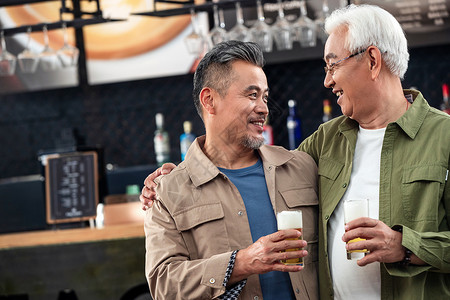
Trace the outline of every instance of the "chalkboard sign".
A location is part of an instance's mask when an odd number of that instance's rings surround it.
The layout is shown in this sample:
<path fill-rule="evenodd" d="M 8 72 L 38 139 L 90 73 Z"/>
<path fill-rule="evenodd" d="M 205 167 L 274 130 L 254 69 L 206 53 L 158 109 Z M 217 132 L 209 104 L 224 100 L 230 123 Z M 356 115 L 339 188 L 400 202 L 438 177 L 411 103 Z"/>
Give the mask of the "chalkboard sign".
<path fill-rule="evenodd" d="M 47 211 L 47 223 L 51 224 L 73 222 L 87 220 L 96 217 L 96 207 L 98 203 L 98 194 L 97 153 L 92 150 L 87 152 L 78 152 L 58 154 L 50 154 L 45 156 L 46 205 Z"/>

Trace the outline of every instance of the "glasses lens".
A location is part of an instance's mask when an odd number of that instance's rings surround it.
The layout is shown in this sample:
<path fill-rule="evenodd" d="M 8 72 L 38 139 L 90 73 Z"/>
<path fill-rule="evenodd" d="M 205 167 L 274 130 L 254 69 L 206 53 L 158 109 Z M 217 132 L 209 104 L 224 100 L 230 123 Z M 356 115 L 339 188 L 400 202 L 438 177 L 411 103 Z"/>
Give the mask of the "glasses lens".
<path fill-rule="evenodd" d="M 326 74 L 330 73 L 332 76 L 334 72 L 334 64 L 329 66 L 328 65 L 324 67 L 325 72 Z"/>

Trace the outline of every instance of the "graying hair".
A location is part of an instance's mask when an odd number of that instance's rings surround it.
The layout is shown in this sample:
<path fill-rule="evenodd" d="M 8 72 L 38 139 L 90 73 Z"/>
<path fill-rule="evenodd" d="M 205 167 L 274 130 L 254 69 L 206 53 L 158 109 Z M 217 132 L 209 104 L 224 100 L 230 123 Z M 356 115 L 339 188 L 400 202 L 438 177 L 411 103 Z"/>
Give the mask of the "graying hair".
<path fill-rule="evenodd" d="M 382 53 L 382 57 L 386 65 L 392 74 L 397 76 L 402 79 L 408 67 L 409 56 L 406 37 L 402 28 L 398 21 L 387 11 L 377 6 L 371 5 L 356 5 L 352 4 L 344 8 L 336 10 L 325 20 L 325 31 L 329 34 L 339 27 L 344 26 L 348 29 L 345 44 L 346 49 L 351 53 L 363 50 L 370 46 L 376 46 Z"/>
<path fill-rule="evenodd" d="M 232 63 L 237 60 L 248 62 L 257 66 L 263 68 L 265 62 L 264 61 L 263 53 L 261 49 L 256 43 L 235 41 L 234 40 L 220 43 L 213 47 L 203 58 L 200 62 L 194 74 L 193 86 L 193 98 L 195 106 L 199 115 L 203 118 L 202 113 L 202 109 L 199 97 L 200 97 L 200 93 L 204 87 L 209 87 L 217 90 L 221 96 L 225 96 L 228 89 L 233 79 L 232 68 Z"/>

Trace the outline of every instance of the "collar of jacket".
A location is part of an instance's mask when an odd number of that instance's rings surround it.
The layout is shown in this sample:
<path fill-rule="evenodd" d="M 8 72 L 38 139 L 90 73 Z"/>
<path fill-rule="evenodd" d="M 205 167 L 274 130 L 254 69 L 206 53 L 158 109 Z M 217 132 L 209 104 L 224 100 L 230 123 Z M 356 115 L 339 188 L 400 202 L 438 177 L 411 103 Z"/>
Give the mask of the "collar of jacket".
<path fill-rule="evenodd" d="M 430 110 L 430 106 L 423 97 L 423 96 L 419 91 L 415 90 L 405 90 L 403 91 L 405 95 L 411 94 L 414 100 L 412 104 L 408 110 L 396 121 L 389 124 L 396 124 L 412 139 L 414 139 L 422 125 L 429 110 Z M 344 132 L 358 127 L 358 122 L 347 117 L 339 124 L 339 131 L 343 133 Z"/>
<path fill-rule="evenodd" d="M 217 167 L 212 163 L 199 146 L 204 144 L 205 140 L 205 136 L 204 135 L 197 138 L 192 144 L 187 153 L 185 161 L 183 163 L 194 185 L 198 187 L 213 179 L 220 174 L 221 174 Z M 282 165 L 295 156 L 289 151 L 279 151 L 275 148 L 283 148 L 276 146 L 268 146 L 264 145 L 257 150 L 262 160 L 265 169 L 270 166 L 274 166 L 276 167 Z"/>

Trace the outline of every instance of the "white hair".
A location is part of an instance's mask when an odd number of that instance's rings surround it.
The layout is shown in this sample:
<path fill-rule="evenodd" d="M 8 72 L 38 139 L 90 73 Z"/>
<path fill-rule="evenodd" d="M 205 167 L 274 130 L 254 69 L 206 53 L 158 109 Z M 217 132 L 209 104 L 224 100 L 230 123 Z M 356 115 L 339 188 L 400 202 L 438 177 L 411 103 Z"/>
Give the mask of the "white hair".
<path fill-rule="evenodd" d="M 370 46 L 375 46 L 381 51 L 384 62 L 392 74 L 397 76 L 402 79 L 408 67 L 409 56 L 406 37 L 402 28 L 398 21 L 387 11 L 377 6 L 371 5 L 356 5 L 352 4 L 344 8 L 336 10 L 325 20 L 325 31 L 329 34 L 343 25 L 348 29 L 345 46 L 350 53 L 354 53 Z"/>

